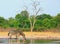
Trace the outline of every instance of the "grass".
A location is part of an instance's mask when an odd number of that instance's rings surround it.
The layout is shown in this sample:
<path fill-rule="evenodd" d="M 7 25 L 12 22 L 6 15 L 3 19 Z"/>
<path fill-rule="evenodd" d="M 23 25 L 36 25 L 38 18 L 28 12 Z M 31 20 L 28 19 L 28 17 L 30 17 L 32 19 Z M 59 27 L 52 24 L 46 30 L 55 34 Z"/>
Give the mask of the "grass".
<path fill-rule="evenodd" d="M 35 43 L 49 43 L 54 41 L 52 40 L 46 40 L 40 39 L 42 40 L 34 40 Z"/>
<path fill-rule="evenodd" d="M 4 43 L 4 41 L 0 41 L 0 43 Z"/>
<path fill-rule="evenodd" d="M 60 40 L 52 40 L 42 39 L 34 39 L 33 38 L 32 43 L 56 43 L 54 42 L 56 41 L 60 41 Z M 28 44 L 32 42 L 30 41 L 32 40 L 28 39 L 24 42 L 24 44 Z M 14 39 L 12 39 L 12 42 L 16 42 L 16 40 Z M 18 41 L 22 42 L 20 43 L 23 43 L 23 40 L 22 39 Z M 0 43 L 4 43 L 4 41 L 0 40 Z M 58 44 L 60 44 L 60 42 L 56 42 Z"/>
<path fill-rule="evenodd" d="M 54 41 L 60 41 L 58 40 L 46 40 L 48 39 L 44 40 L 46 39 L 40 39 L 42 40 L 34 39 L 36 40 L 32 40 L 33 43 L 50 43 Z M 31 39 L 30 41 L 29 39 L 24 42 L 31 43 Z M 23 40 L 20 40 L 21 43 Z"/>
<path fill-rule="evenodd" d="M 46 40 L 40 39 L 42 40 L 34 39 L 36 40 L 32 40 L 33 43 L 47 43 L 55 41 L 56 40 Z M 24 42 L 31 43 L 31 39 L 30 41 L 29 39 Z M 16 42 L 16 40 L 13 40 L 13 42 Z M 20 42 L 23 42 L 23 40 L 20 40 Z"/>
<path fill-rule="evenodd" d="M 54 40 L 54 38 L 59 39 L 60 39 L 60 33 L 48 32 L 31 32 L 33 33 L 29 32 L 24 32 L 26 36 L 26 38 L 35 38 L 37 39 L 42 38 L 42 39 L 46 38 L 44 39 L 49 38 L 53 38 Z M 0 38 L 9 38 L 8 33 L 9 32 L 0 32 Z M 14 37 L 15 37 L 15 36 L 14 35 Z"/>

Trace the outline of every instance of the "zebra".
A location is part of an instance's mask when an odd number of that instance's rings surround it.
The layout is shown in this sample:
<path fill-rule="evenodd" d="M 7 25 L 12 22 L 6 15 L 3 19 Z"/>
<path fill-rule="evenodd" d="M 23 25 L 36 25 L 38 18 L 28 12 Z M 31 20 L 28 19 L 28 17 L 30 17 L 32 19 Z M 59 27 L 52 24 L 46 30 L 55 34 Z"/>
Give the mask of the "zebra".
<path fill-rule="evenodd" d="M 24 35 L 23 31 L 19 30 L 11 30 L 8 32 L 8 36 L 10 36 L 10 40 L 11 39 L 13 35 L 16 36 L 16 41 L 17 39 L 20 35 L 25 39 L 23 40 L 26 40 L 25 33 Z"/>

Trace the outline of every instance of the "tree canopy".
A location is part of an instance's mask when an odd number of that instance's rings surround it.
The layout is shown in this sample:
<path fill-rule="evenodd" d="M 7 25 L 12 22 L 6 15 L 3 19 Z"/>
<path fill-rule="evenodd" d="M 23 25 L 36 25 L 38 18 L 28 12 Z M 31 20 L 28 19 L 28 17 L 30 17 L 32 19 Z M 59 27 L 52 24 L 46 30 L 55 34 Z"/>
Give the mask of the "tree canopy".
<path fill-rule="evenodd" d="M 15 18 L 11 17 L 9 19 L 5 19 L 5 18 L 0 16 L 0 27 L 3 28 L 21 28 L 22 30 L 29 31 L 30 29 L 29 30 L 30 26 L 30 22 L 28 18 L 29 16 L 29 15 L 28 11 L 25 10 L 20 13 L 16 14 Z M 36 21 L 33 31 L 39 31 L 48 29 L 57 28 L 57 27 L 60 28 L 60 14 L 59 12 L 56 16 L 52 16 L 48 14 L 44 14 L 36 15 Z M 30 17 L 33 23 L 33 15 L 30 15 Z"/>

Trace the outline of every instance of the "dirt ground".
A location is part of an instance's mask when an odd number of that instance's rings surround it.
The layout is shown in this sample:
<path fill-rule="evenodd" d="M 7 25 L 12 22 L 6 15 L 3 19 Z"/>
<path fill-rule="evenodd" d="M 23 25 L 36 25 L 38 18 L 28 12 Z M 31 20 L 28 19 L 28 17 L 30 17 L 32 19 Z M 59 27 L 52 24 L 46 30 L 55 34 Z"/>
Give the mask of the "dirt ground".
<path fill-rule="evenodd" d="M 51 32 L 31 32 L 33 33 L 29 32 L 24 32 L 26 36 L 26 38 L 30 38 L 37 39 L 60 39 L 60 33 L 59 33 L 55 32 L 57 33 Z M 8 33 L 9 32 L 0 32 L 0 38 L 9 38 Z M 13 37 L 15 37 L 14 35 Z"/>

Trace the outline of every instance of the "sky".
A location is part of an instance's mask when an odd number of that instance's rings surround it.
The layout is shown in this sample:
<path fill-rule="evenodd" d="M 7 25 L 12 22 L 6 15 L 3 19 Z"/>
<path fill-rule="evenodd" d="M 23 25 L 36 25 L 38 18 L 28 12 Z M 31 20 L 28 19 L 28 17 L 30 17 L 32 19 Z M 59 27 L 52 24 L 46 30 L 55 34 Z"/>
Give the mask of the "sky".
<path fill-rule="evenodd" d="M 30 5 L 32 5 L 32 1 L 30 0 L 0 0 L 0 16 L 6 18 L 7 19 L 11 17 L 15 17 L 17 13 L 19 13 L 23 10 L 24 10 L 25 5 L 29 7 L 29 11 L 30 10 L 32 10 Z M 41 3 L 40 4 L 39 8 L 40 6 L 43 11 L 39 12 L 41 13 L 44 13 L 49 14 L 53 16 L 57 15 L 57 13 L 60 13 L 60 0 L 37 0 Z M 30 12 L 31 12 L 32 11 L 30 11 Z"/>

